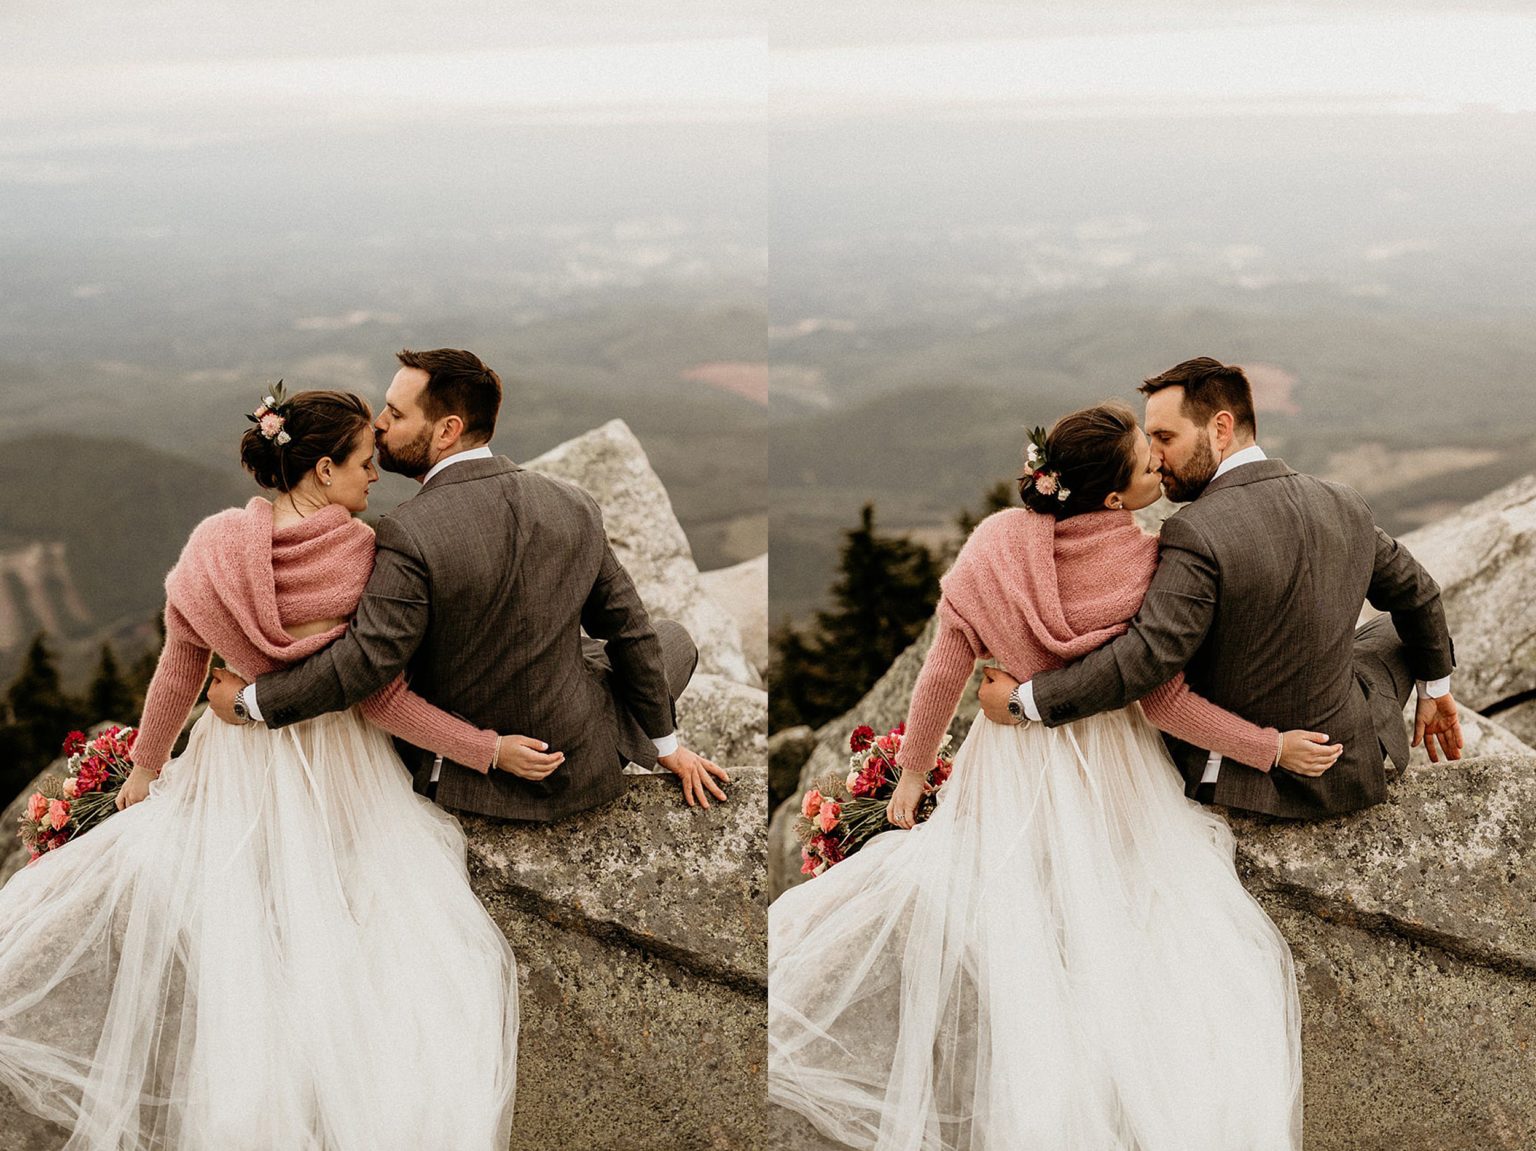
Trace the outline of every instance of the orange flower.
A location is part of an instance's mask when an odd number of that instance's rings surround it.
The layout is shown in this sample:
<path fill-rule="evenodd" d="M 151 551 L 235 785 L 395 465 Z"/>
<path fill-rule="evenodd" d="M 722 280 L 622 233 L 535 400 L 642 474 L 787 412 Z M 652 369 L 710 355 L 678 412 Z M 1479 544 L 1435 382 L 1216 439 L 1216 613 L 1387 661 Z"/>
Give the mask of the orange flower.
<path fill-rule="evenodd" d="M 825 800 L 821 804 L 817 818 L 817 823 L 823 832 L 830 832 L 838 825 L 841 808 L 839 803 L 833 800 Z"/>

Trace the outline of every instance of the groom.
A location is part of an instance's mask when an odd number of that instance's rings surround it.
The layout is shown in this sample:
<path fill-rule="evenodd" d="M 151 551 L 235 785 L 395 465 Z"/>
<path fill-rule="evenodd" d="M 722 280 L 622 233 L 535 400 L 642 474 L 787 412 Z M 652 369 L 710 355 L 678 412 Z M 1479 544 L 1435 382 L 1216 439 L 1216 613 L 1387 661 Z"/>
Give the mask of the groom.
<path fill-rule="evenodd" d="M 1401 714 L 1411 692 L 1419 695 L 1413 744 L 1460 759 L 1462 735 L 1448 680 L 1455 662 L 1436 583 L 1401 545 L 1376 528 L 1366 502 L 1351 489 L 1295 472 L 1257 446 L 1252 392 L 1242 369 L 1201 356 L 1145 381 L 1147 433 L 1170 500 L 1188 505 L 1166 521 L 1161 531 L 1160 564 L 1128 632 L 1065 668 L 1043 672 L 1024 685 L 993 671 L 979 691 L 984 710 L 995 723 L 1037 719 L 1052 727 L 1130 704 L 1183 670 L 1190 688 L 1247 719 L 1283 730 L 1313 728 L 1344 748 L 1332 767 L 1314 778 L 1276 767 L 1262 772 L 1166 736 L 1191 798 L 1288 818 L 1317 818 L 1365 808 L 1385 800 L 1384 754 L 1402 770 L 1410 750 Z M 1354 624 L 1364 600 L 1386 613 L 1355 631 Z"/>
<path fill-rule="evenodd" d="M 610 801 L 626 788 L 625 761 L 648 768 L 657 762 L 680 777 L 689 806 L 726 798 L 716 779 L 729 780 L 724 770 L 678 744 L 674 704 L 696 666 L 697 649 L 682 627 L 664 619 L 653 625 L 630 578 L 609 547 L 598 506 L 581 488 L 519 467 L 489 450 L 502 395 L 499 376 L 468 350 L 441 349 L 402 353 L 375 427 L 380 467 L 417 479 L 423 490 L 378 522 L 376 563 L 351 626 L 336 642 L 297 665 L 263 676 L 250 686 L 229 672 L 217 673 L 209 704 L 224 720 L 283 726 L 357 704 L 406 670 L 414 692 L 482 727 L 508 733 L 488 774 L 403 747 L 418 790 L 446 806 L 503 818 L 548 821 Z"/>

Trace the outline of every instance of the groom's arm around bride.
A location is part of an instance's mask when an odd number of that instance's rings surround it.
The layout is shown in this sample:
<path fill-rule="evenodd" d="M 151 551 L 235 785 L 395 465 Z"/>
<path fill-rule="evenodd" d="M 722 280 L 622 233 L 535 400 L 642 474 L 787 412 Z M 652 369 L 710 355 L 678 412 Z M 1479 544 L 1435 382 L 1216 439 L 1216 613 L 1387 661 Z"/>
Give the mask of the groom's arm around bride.
<path fill-rule="evenodd" d="M 674 703 L 693 673 L 698 650 L 679 624 L 652 620 L 607 541 L 600 511 L 591 496 L 572 484 L 521 468 L 488 448 L 500 399 L 500 379 L 470 352 L 405 352 L 376 426 L 380 465 L 420 480 L 422 491 L 379 521 L 376 565 L 350 627 L 334 644 L 297 665 L 262 677 L 241 695 L 269 726 L 279 727 L 358 703 L 405 670 L 415 693 L 485 729 L 522 735 L 504 736 L 498 761 L 487 774 L 413 749 L 402 750 L 419 790 L 446 806 L 506 818 L 550 820 L 609 801 L 626 789 L 625 762 L 648 768 L 659 761 L 682 778 L 689 803 L 724 796 L 712 779 L 725 773 L 676 742 Z M 221 715 L 229 709 L 223 688 L 209 699 Z"/>

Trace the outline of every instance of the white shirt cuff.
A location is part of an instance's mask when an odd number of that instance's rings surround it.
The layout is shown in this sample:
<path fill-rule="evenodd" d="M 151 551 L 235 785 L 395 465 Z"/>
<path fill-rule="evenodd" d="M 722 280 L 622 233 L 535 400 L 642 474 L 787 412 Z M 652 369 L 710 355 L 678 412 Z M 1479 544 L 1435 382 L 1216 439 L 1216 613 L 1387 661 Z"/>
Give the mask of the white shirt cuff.
<path fill-rule="evenodd" d="M 253 681 L 242 688 L 239 694 L 245 704 L 247 712 L 251 719 L 259 723 L 264 723 L 264 718 L 257 705 L 256 694 L 256 686 Z"/>
<path fill-rule="evenodd" d="M 1042 718 L 1034 699 L 1032 687 L 1032 681 L 1024 681 L 1014 690 L 1027 718 L 1036 722 L 1042 722 Z"/>
<path fill-rule="evenodd" d="M 679 749 L 679 738 L 676 732 L 661 738 L 653 740 L 657 757 L 659 758 L 671 755 Z"/>
<path fill-rule="evenodd" d="M 1219 753 L 1210 752 L 1201 779 L 1200 784 L 1214 783 L 1218 781 L 1223 758 Z"/>
<path fill-rule="evenodd" d="M 1434 699 L 1450 694 L 1450 675 L 1433 681 L 1416 681 L 1416 691 L 1419 699 Z"/>

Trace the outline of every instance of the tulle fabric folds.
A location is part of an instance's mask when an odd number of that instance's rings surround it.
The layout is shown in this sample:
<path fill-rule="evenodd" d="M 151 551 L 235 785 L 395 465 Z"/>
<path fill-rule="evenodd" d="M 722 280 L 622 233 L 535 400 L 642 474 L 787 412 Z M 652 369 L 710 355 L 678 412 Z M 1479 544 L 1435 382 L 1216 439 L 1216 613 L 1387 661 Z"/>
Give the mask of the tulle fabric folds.
<path fill-rule="evenodd" d="M 280 731 L 224 725 L 209 713 L 196 723 L 185 754 L 169 763 L 147 799 L 17 874 L 0 892 L 0 1079 L 30 1110 L 74 1130 L 68 1151 L 419 1151 L 423 1148 L 505 1149 L 511 1123 L 518 1021 L 514 959 L 506 940 L 467 885 L 464 836 L 455 820 L 415 793 L 387 737 L 353 711 L 327 715 Z"/>
<path fill-rule="evenodd" d="M 1225 823 L 1186 799 L 1159 737 L 1134 706 L 1060 728 L 1000 726 L 978 717 L 962 747 L 938 808 L 925 825 L 879 835 L 858 854 L 779 898 L 770 909 L 769 1096 L 852 1147 L 896 1151 L 1296 1151 L 1302 1138 L 1299 1015 L 1290 953 L 1280 933 L 1235 877 L 1232 836 Z"/>

